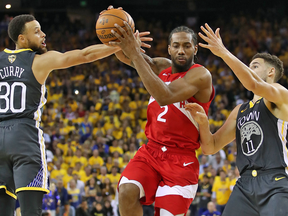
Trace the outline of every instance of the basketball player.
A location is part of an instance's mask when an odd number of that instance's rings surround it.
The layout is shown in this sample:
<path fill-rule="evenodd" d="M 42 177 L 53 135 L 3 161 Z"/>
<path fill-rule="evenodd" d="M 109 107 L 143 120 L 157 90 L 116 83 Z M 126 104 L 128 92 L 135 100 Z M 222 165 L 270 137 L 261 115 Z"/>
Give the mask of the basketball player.
<path fill-rule="evenodd" d="M 45 147 L 42 130 L 39 128 L 41 117 L 42 108 L 46 101 L 46 97 L 45 81 L 51 71 L 57 69 L 61 69 L 85 63 L 92 62 L 110 55 L 120 50 L 120 48 L 110 47 L 102 44 L 98 45 L 93 45 L 81 50 L 75 50 L 64 53 L 53 51 L 47 51 L 45 41 L 45 35 L 39 24 L 32 15 L 18 15 L 9 23 L 8 30 L 9 37 L 16 43 L 16 50 L 10 50 L 6 49 L 0 53 L 0 213 L 1 216 L 12 216 L 15 205 L 16 193 L 20 203 L 22 216 L 37 216 L 41 214 L 43 192 L 48 193 L 47 170 L 47 164 L 45 156 Z"/>
<path fill-rule="evenodd" d="M 138 37 L 134 37 L 131 29 L 126 22 L 124 23 L 127 29 L 129 29 L 127 34 L 118 24 L 117 27 L 123 36 L 113 32 L 121 42 L 111 42 L 110 44 L 114 46 L 120 46 L 123 51 L 116 54 L 120 60 L 136 69 L 140 77 L 146 88 L 151 95 L 147 111 L 147 123 L 145 131 L 149 142 L 138 150 L 135 156 L 129 163 L 123 172 L 119 185 L 119 208 L 121 216 L 138 215 L 143 215 L 141 204 L 150 205 L 155 201 L 155 209 L 156 215 L 166 216 L 177 215 L 185 215 L 195 195 L 198 186 L 199 164 L 194 151 L 200 147 L 199 140 L 198 126 L 189 113 L 185 110 L 184 105 L 189 102 L 194 102 L 200 104 L 204 109 L 207 115 L 209 106 L 214 96 L 214 89 L 212 85 L 212 80 L 210 72 L 202 66 L 194 63 L 194 57 L 198 51 L 197 42 L 197 36 L 194 31 L 186 27 L 182 26 L 176 28 L 170 33 L 168 51 L 171 56 L 171 60 L 164 58 L 151 58 L 146 55 L 141 55 L 138 43 Z"/>
<path fill-rule="evenodd" d="M 219 27 L 214 34 L 210 27 L 206 24 L 202 29 L 206 35 L 199 34 L 208 44 L 200 44 L 200 46 L 210 49 L 212 53 L 222 58 L 231 69 L 241 82 L 243 86 L 254 93 L 254 98 L 250 101 L 236 106 L 222 127 L 216 133 L 212 135 L 209 130 L 209 124 L 203 108 L 195 103 L 186 105 L 186 109 L 190 111 L 194 119 L 198 122 L 200 131 L 200 139 L 202 150 L 205 154 L 214 154 L 236 138 L 237 146 L 237 156 L 236 163 L 242 177 L 238 179 L 228 202 L 223 213 L 224 216 L 241 216 L 245 215 L 254 216 L 265 216 L 288 215 L 288 178 L 287 174 L 288 170 L 287 137 L 288 113 L 288 90 L 276 82 L 283 76 L 283 64 L 281 60 L 275 56 L 267 53 L 258 53 L 253 57 L 249 67 L 245 65 L 225 48 L 222 42 L 219 32 Z"/>

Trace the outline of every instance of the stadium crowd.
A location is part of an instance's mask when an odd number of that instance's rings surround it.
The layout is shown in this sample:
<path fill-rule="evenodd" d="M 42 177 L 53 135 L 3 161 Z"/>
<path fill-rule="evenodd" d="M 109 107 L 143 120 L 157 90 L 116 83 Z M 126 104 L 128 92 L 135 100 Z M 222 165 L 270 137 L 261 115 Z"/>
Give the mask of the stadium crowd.
<path fill-rule="evenodd" d="M 56 71 L 50 74 L 46 84 L 48 92 L 46 105 L 43 111 L 42 124 L 46 146 L 48 170 L 50 174 L 50 194 L 45 195 L 43 202 L 43 215 L 69 215 L 74 216 L 87 215 L 119 215 L 117 207 L 117 184 L 122 171 L 141 145 L 145 144 L 147 140 L 144 132 L 146 121 L 146 113 L 149 95 L 134 69 L 121 63 L 114 55 L 93 63 Z M 220 32 L 225 46 L 242 61 L 248 65 L 253 55 L 259 52 L 267 52 L 279 56 L 284 63 L 286 72 L 288 61 L 288 38 L 287 19 L 267 19 L 260 10 L 254 17 L 250 17 L 245 14 L 232 16 L 228 22 L 220 18 L 209 24 L 213 27 L 221 27 Z M 196 151 L 200 164 L 199 186 L 196 197 L 192 203 L 188 215 L 203 215 L 207 208 L 207 204 L 212 205 L 212 209 L 222 212 L 239 175 L 235 162 L 237 155 L 235 141 L 216 154 L 207 156 L 202 154 L 201 148 Z M 215 132 L 223 123 L 233 108 L 238 104 L 251 99 L 251 92 L 244 89 L 232 72 L 221 60 L 206 50 L 200 49 L 197 55 L 197 63 L 204 65 L 212 74 L 216 94 L 209 111 L 209 119 L 211 131 Z M 86 30 L 84 25 L 77 21 L 73 23 L 67 20 L 58 26 L 52 25 L 47 29 L 42 27 L 46 35 L 47 48 L 62 51 L 83 47 L 92 44 L 99 43 L 94 30 Z M 136 21 L 136 28 L 142 31 L 149 30 L 154 40 L 150 49 L 146 51 L 149 56 L 167 56 L 168 36 L 170 32 L 178 23 L 160 21 L 152 22 L 140 18 Z M 12 41 L 10 41 L 6 31 L 10 16 L 5 16 L 0 24 L 0 50 L 7 48 L 14 49 Z M 153 215 L 153 206 L 144 206 L 144 215 Z M 286 74 L 280 81 L 283 86 L 288 87 Z M 192 28 L 197 32 L 202 23 L 198 23 Z"/>

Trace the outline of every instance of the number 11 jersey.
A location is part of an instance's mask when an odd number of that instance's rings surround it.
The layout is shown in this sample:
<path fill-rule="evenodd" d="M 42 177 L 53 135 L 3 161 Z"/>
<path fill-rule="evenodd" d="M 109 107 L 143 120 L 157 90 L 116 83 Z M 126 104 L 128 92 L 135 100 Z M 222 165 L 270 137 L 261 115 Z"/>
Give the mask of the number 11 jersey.
<path fill-rule="evenodd" d="M 205 103 L 198 102 L 194 97 L 191 97 L 186 100 L 163 106 L 159 106 L 156 100 L 152 97 L 150 98 L 147 110 L 147 122 L 145 130 L 145 133 L 149 141 L 156 143 L 162 146 L 172 147 L 176 147 L 182 149 L 186 151 L 194 151 L 200 147 L 199 140 L 199 133 L 198 126 L 197 122 L 193 119 L 189 111 L 186 111 L 184 105 L 192 102 L 200 104 L 204 109 L 207 115 L 211 101 L 214 97 L 215 91 L 212 85 L 213 90 L 209 102 Z M 159 74 L 159 78 L 165 82 L 168 85 L 175 80 L 184 77 L 189 70 L 198 67 L 203 67 L 199 64 L 195 64 L 190 67 L 188 71 L 178 73 L 172 74 L 172 68 L 170 67 L 164 70 Z"/>
<path fill-rule="evenodd" d="M 45 85 L 41 85 L 36 79 L 33 73 L 32 68 L 32 64 L 35 56 L 35 52 L 30 49 L 26 49 L 12 50 L 6 49 L 0 53 L 0 121 L 18 118 L 26 118 L 33 119 L 37 121 L 41 121 L 42 108 L 46 102 L 46 90 Z"/>

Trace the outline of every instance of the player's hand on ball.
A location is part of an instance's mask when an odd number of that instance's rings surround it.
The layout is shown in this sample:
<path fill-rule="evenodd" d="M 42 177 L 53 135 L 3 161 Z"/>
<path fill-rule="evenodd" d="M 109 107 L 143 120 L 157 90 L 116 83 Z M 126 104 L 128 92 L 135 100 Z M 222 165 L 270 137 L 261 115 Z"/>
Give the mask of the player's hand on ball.
<path fill-rule="evenodd" d="M 213 54 L 217 56 L 222 57 L 227 51 L 226 47 L 224 46 L 220 35 L 220 30 L 218 27 L 215 32 L 211 29 L 209 25 L 206 22 L 205 27 L 201 26 L 201 30 L 206 34 L 206 36 L 199 32 L 199 36 L 206 42 L 209 44 L 198 43 L 201 47 L 209 49 Z"/>
<path fill-rule="evenodd" d="M 115 9 L 114 8 L 111 4 L 110 6 L 108 6 L 107 10 L 102 10 L 100 13 L 100 15 L 106 11 L 111 9 Z M 121 7 L 119 7 L 116 9 L 123 10 L 123 8 Z"/>
<path fill-rule="evenodd" d="M 139 36 L 139 32 L 137 33 L 136 31 L 136 38 L 131 28 L 128 23 L 124 21 L 125 28 L 129 30 L 127 32 L 121 27 L 117 24 L 115 24 L 115 27 L 121 32 L 122 36 L 115 31 L 113 30 L 111 30 L 112 34 L 113 34 L 118 38 L 120 42 L 109 42 L 109 45 L 114 46 L 119 46 L 127 57 L 131 59 L 134 57 L 135 57 L 136 54 L 141 52 L 141 43 L 142 43 Z"/>
<path fill-rule="evenodd" d="M 190 112 L 193 118 L 199 125 L 204 124 L 208 122 L 208 119 L 204 110 L 203 107 L 196 103 L 189 103 L 184 105 L 185 109 L 186 110 Z"/>

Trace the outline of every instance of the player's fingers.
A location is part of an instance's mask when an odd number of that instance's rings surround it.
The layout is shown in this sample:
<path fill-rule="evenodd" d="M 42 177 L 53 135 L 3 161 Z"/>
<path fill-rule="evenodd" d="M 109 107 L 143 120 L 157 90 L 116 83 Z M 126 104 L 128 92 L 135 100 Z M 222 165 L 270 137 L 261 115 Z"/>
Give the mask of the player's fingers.
<path fill-rule="evenodd" d="M 151 48 L 151 45 L 147 44 L 142 42 L 141 45 L 141 47 Z"/>
<path fill-rule="evenodd" d="M 111 46 L 118 46 L 118 48 L 121 44 L 121 42 L 114 42 L 110 41 L 109 44 Z"/>
<path fill-rule="evenodd" d="M 148 31 L 144 32 L 141 32 L 139 33 L 140 37 L 146 36 L 150 34 L 150 32 Z"/>
<path fill-rule="evenodd" d="M 143 49 L 141 48 L 140 48 L 140 51 L 143 53 L 147 52 Z"/>
<path fill-rule="evenodd" d="M 200 46 L 204 48 L 210 49 L 211 47 L 211 46 L 207 44 L 199 43 L 199 47 Z"/>
<path fill-rule="evenodd" d="M 215 35 L 215 34 L 211 27 L 206 23 L 205 22 L 205 26 L 207 30 L 208 30 L 211 35 L 211 36 Z"/>
<path fill-rule="evenodd" d="M 115 27 L 120 31 L 124 38 L 125 36 L 126 38 L 127 34 L 126 31 L 120 26 L 118 24 L 114 24 Z"/>
<path fill-rule="evenodd" d="M 111 29 L 111 33 L 115 35 L 120 41 L 123 39 L 121 35 L 119 35 L 116 31 L 112 30 Z"/>
<path fill-rule="evenodd" d="M 107 11 L 108 10 L 102 10 L 100 13 L 100 15 Z"/>
<path fill-rule="evenodd" d="M 121 7 L 119 7 L 116 9 L 123 10 L 123 8 Z"/>
<path fill-rule="evenodd" d="M 208 43 L 212 41 L 207 37 L 203 35 L 203 34 L 199 32 L 198 34 L 204 41 Z"/>
<path fill-rule="evenodd" d="M 147 37 L 141 37 L 139 33 L 140 39 L 142 41 L 153 41 L 153 38 Z"/>
<path fill-rule="evenodd" d="M 204 27 L 202 26 L 200 27 L 203 32 L 209 37 L 210 35 L 209 31 Z"/>
<path fill-rule="evenodd" d="M 127 30 L 127 33 L 125 31 L 126 35 L 128 33 L 128 35 L 133 35 L 133 31 L 130 25 L 125 21 L 123 21 L 124 24 Z M 136 33 L 138 31 L 138 35 L 139 35 L 139 31 L 137 29 Z"/>
<path fill-rule="evenodd" d="M 222 42 L 222 39 L 220 35 L 220 28 L 217 28 L 215 33 L 216 33 L 217 38 L 221 40 Z"/>
<path fill-rule="evenodd" d="M 108 11 L 109 10 L 114 8 L 113 5 L 109 5 L 108 7 Z"/>

